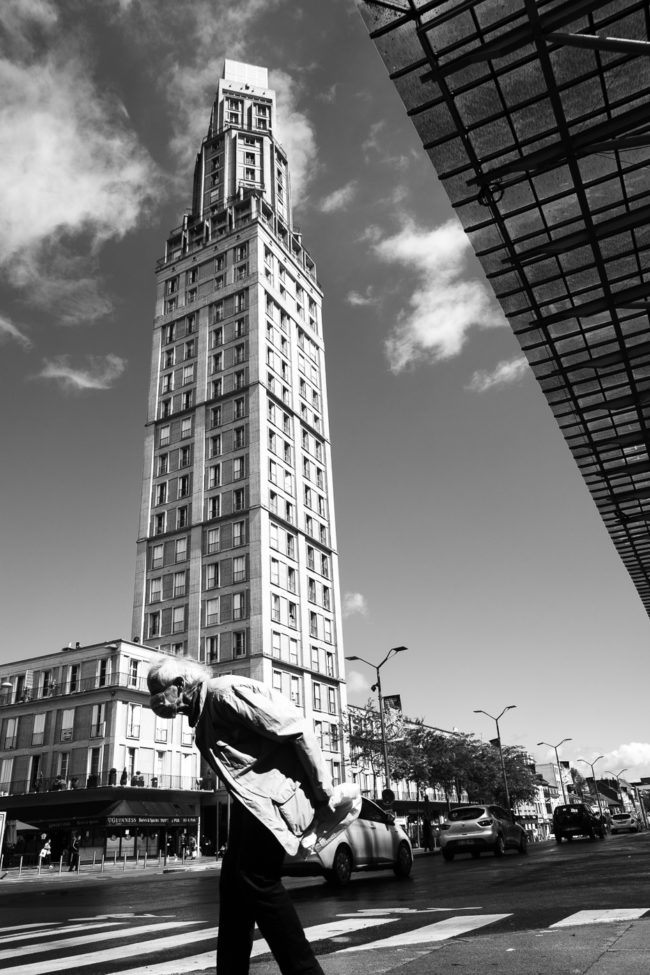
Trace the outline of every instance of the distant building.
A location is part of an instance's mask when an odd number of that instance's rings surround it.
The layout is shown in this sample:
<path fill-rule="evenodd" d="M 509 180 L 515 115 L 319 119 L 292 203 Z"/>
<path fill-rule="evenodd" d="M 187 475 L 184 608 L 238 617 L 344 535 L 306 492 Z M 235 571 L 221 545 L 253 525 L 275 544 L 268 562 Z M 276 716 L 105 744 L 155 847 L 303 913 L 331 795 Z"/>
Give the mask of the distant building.
<path fill-rule="evenodd" d="M 175 853 L 184 835 L 198 835 L 201 788 L 214 788 L 214 783 L 201 782 L 192 732 L 180 718 L 174 721 L 159 720 L 147 706 L 149 697 L 145 677 L 150 663 L 158 655 L 156 649 L 119 639 L 88 646 L 80 646 L 0 665 L 0 809 L 6 810 L 8 821 L 19 819 L 53 836 L 53 844 L 64 850 L 71 831 L 81 831 L 85 856 L 92 850 L 99 856 L 157 854 L 161 850 Z"/>
<path fill-rule="evenodd" d="M 343 754 L 339 726 L 345 703 L 344 663 L 320 289 L 314 265 L 292 220 L 291 183 L 287 157 L 276 136 L 276 103 L 264 68 L 226 60 L 206 135 L 197 158 L 190 209 L 180 226 L 171 232 L 158 271 L 132 633 L 142 641 L 205 662 L 214 672 L 249 675 L 285 693 L 314 721 L 335 782 L 342 778 Z"/>

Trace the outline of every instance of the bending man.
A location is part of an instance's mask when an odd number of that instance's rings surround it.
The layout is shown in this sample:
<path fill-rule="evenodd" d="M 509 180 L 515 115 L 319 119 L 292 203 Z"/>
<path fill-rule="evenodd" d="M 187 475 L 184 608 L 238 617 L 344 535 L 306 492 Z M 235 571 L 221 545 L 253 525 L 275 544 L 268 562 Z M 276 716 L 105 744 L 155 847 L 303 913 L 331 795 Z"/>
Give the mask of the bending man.
<path fill-rule="evenodd" d="M 281 880 L 285 852 L 294 855 L 317 810 L 326 808 L 333 790 L 322 753 L 301 712 L 282 695 L 253 679 L 231 675 L 213 678 L 207 668 L 188 658 L 164 657 L 153 664 L 147 676 L 152 710 L 161 717 L 172 718 L 181 713 L 187 716 L 200 753 L 221 779 L 232 798 L 230 831 L 220 877 L 220 909 L 217 954 L 217 975 L 244 975 L 248 972 L 255 922 L 270 948 L 283 975 L 324 975 L 305 936 L 302 925 Z"/>

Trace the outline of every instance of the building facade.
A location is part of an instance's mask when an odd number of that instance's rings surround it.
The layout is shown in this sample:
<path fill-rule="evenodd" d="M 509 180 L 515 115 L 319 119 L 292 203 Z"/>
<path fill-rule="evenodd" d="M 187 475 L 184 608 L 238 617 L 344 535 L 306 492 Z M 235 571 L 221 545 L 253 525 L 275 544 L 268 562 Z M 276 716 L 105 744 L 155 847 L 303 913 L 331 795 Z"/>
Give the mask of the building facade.
<path fill-rule="evenodd" d="M 320 291 L 314 265 L 292 223 L 290 174 L 285 153 L 275 137 L 276 108 L 266 69 L 227 60 L 195 169 L 191 211 L 170 237 L 157 268 L 157 289 L 133 619 L 133 636 L 166 652 L 190 656 L 208 664 L 215 673 L 240 673 L 260 680 L 288 695 L 314 722 L 336 782 L 342 777 L 343 745 L 339 731 L 345 696 L 342 636 Z"/>
<path fill-rule="evenodd" d="M 51 835 L 55 846 L 64 851 L 72 830 L 81 830 L 85 855 L 118 856 L 175 851 L 184 836 L 198 837 L 201 791 L 208 797 L 215 781 L 202 781 L 192 731 L 179 717 L 173 721 L 158 719 L 147 706 L 149 698 L 145 677 L 158 650 L 119 639 L 90 646 L 80 646 L 0 666 L 0 809 L 6 810 L 8 821 L 21 820 Z"/>

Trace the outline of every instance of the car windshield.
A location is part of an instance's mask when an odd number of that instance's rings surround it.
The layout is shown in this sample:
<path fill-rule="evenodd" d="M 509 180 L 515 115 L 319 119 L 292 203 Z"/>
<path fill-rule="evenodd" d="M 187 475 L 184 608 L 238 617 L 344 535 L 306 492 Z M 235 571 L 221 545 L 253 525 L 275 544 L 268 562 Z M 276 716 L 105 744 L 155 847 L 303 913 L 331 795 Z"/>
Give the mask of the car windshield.
<path fill-rule="evenodd" d="M 614 814 L 612 817 L 613 820 L 618 821 L 622 821 L 626 820 L 630 818 L 630 814 Z"/>
<path fill-rule="evenodd" d="M 480 818 L 486 814 L 484 807 L 469 806 L 455 809 L 453 809 L 448 813 L 447 818 L 450 822 L 473 820 Z"/>

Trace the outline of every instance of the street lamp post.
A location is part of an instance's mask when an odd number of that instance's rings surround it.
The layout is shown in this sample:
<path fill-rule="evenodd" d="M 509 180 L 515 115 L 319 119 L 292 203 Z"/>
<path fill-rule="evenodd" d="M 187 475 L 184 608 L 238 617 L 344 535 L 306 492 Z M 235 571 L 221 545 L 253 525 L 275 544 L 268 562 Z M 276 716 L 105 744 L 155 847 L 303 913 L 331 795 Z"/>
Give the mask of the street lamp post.
<path fill-rule="evenodd" d="M 605 769 L 605 774 L 611 775 L 616 779 L 617 783 L 617 798 L 620 800 L 622 808 L 624 806 L 621 786 L 620 785 L 620 779 L 624 771 L 628 771 L 627 767 L 616 773 Z"/>
<path fill-rule="evenodd" d="M 505 707 L 500 714 L 496 717 L 481 709 L 475 709 L 473 713 L 481 713 L 489 717 L 496 722 L 497 738 L 504 788 L 507 808 L 510 810 L 510 799 L 505 766 L 502 747 L 499 723 L 500 718 L 508 711 L 517 707 L 516 705 L 511 705 Z"/>
<path fill-rule="evenodd" d="M 360 661 L 375 669 L 376 675 L 376 682 L 372 686 L 372 690 L 377 691 L 380 716 L 381 735 L 384 763 L 385 783 L 385 789 L 389 789 L 389 770 L 388 753 L 382 697 L 380 671 L 381 668 L 391 656 L 408 649 L 406 646 L 392 647 L 383 659 L 379 664 L 375 664 L 359 656 L 353 655 L 345 657 L 349 661 Z"/>
<path fill-rule="evenodd" d="M 564 738 L 556 745 L 551 745 L 550 743 L 543 741 L 537 742 L 538 746 L 544 745 L 548 747 L 553 748 L 555 752 L 559 778 L 562 790 L 563 799 L 563 803 L 567 805 L 567 800 L 563 777 L 562 776 L 562 771 L 559 758 L 558 750 L 561 745 L 568 741 L 572 741 L 572 738 Z"/>
<path fill-rule="evenodd" d="M 590 766 L 592 772 L 592 776 L 599 810 L 599 814 L 602 818 L 602 806 L 599 792 L 597 782 L 595 776 L 594 767 L 597 761 L 605 757 L 602 755 L 598 756 L 591 762 L 581 758 L 576 760 Z"/>

